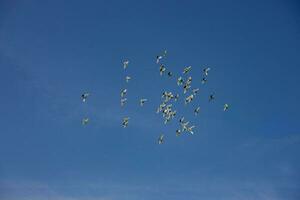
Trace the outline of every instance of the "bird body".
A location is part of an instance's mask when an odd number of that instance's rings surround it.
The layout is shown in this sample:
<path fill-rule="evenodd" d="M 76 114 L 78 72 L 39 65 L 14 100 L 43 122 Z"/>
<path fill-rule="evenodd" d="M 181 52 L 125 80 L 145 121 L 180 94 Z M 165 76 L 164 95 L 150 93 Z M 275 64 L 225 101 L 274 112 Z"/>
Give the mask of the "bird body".
<path fill-rule="evenodd" d="M 226 111 L 228 111 L 226 110 L 230 107 L 229 106 L 226 102 L 226 104 L 224 104 L 224 106 L 223 110 Z"/>
<path fill-rule="evenodd" d="M 156 58 L 156 63 L 158 64 L 162 58 L 163 60 L 164 56 L 165 58 L 167 54 L 167 50 L 164 50 L 163 54 L 161 55 L 157 55 Z"/>
<path fill-rule="evenodd" d="M 90 95 L 90 93 L 83 93 L 81 96 L 82 101 L 85 102 L 86 102 L 87 99 Z"/>
<path fill-rule="evenodd" d="M 179 86 L 183 84 L 184 82 L 183 78 L 181 77 L 180 76 L 177 80 L 177 85 Z"/>
<path fill-rule="evenodd" d="M 121 92 L 121 97 L 124 97 L 127 93 L 127 89 L 123 89 Z"/>
<path fill-rule="evenodd" d="M 89 121 L 89 118 L 83 118 L 82 121 L 82 125 L 87 125 Z"/>
<path fill-rule="evenodd" d="M 193 67 L 189 66 L 187 67 L 185 67 L 183 71 L 183 75 L 184 74 L 188 73 L 191 69 Z"/>
<path fill-rule="evenodd" d="M 208 66 L 207 68 L 203 69 L 203 71 L 206 77 L 207 75 L 208 77 L 208 71 L 209 73 L 210 69 Z"/>
<path fill-rule="evenodd" d="M 193 129 L 194 127 L 195 129 L 195 126 L 191 126 L 187 128 L 187 131 L 192 134 L 194 134 Z"/>
<path fill-rule="evenodd" d="M 122 98 L 121 101 L 121 106 L 124 106 L 127 101 L 127 98 Z"/>
<path fill-rule="evenodd" d="M 127 83 L 131 80 L 131 77 L 130 76 L 126 76 L 125 79 Z"/>
<path fill-rule="evenodd" d="M 129 121 L 130 118 L 128 117 L 124 117 L 123 120 L 122 125 L 125 129 L 128 125 Z"/>
<path fill-rule="evenodd" d="M 209 97 L 209 102 L 213 101 L 215 99 L 215 95 L 213 94 L 212 93 Z"/>
<path fill-rule="evenodd" d="M 181 130 L 179 129 L 177 129 L 176 132 L 176 136 L 179 136 L 181 134 Z"/>
<path fill-rule="evenodd" d="M 186 104 L 190 103 L 193 99 L 194 98 L 194 94 L 189 95 L 191 96 L 186 97 L 185 101 L 185 105 Z"/>
<path fill-rule="evenodd" d="M 200 90 L 198 89 L 200 88 L 195 88 L 197 89 L 193 89 L 192 92 L 195 96 L 198 92 Z"/>
<path fill-rule="evenodd" d="M 156 60 L 157 65 L 163 57 L 164 56 L 159 55 L 161 56 L 157 56 L 156 59 Z"/>
<path fill-rule="evenodd" d="M 198 115 L 200 111 L 200 107 L 198 107 L 194 110 L 194 114 L 197 115 Z"/>
<path fill-rule="evenodd" d="M 161 77 L 166 70 L 165 66 L 163 65 L 161 65 L 159 70 L 160 72 Z"/>
<path fill-rule="evenodd" d="M 158 144 L 163 144 L 164 140 L 164 136 L 165 135 L 161 134 L 158 139 Z"/>
<path fill-rule="evenodd" d="M 140 99 L 140 106 L 143 106 L 145 102 L 149 101 L 146 99 Z"/>
<path fill-rule="evenodd" d="M 129 64 L 129 60 L 125 60 L 123 63 L 123 68 L 126 69 L 127 68 Z"/>

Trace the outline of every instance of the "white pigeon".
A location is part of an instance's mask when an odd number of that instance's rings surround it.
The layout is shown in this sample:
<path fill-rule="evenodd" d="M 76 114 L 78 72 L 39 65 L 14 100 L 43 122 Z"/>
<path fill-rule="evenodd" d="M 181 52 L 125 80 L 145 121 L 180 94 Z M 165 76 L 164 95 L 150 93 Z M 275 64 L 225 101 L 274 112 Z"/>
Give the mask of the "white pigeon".
<path fill-rule="evenodd" d="M 123 120 L 122 125 L 125 129 L 128 125 L 129 121 L 130 118 L 128 117 L 124 117 Z"/>
<path fill-rule="evenodd" d="M 185 84 L 183 88 L 184 88 L 184 95 L 187 91 L 187 90 L 191 88 L 191 86 L 186 84 Z"/>
<path fill-rule="evenodd" d="M 164 102 L 167 102 L 174 98 L 174 94 L 173 96 L 172 92 L 165 92 L 167 91 L 163 92 L 162 98 L 165 98 Z"/>
<path fill-rule="evenodd" d="M 183 71 L 183 75 L 184 74 L 188 73 L 191 69 L 193 67 L 189 66 L 187 67 L 185 67 Z"/>
<path fill-rule="evenodd" d="M 194 98 L 194 94 L 189 95 L 191 96 L 186 97 L 185 101 L 185 105 L 186 104 L 190 103 L 193 99 Z"/>
<path fill-rule="evenodd" d="M 178 86 L 183 84 L 184 81 L 182 77 L 179 77 L 177 80 L 177 84 Z"/>
<path fill-rule="evenodd" d="M 123 89 L 121 92 L 121 97 L 124 97 L 127 93 L 127 89 Z"/>
<path fill-rule="evenodd" d="M 129 64 L 129 60 L 125 60 L 123 63 L 123 68 L 126 69 L 127 68 Z"/>
<path fill-rule="evenodd" d="M 169 113 L 172 118 L 174 118 L 176 115 L 177 111 L 175 110 L 173 111 L 172 111 Z"/>
<path fill-rule="evenodd" d="M 229 107 L 230 106 L 226 103 L 225 105 L 224 103 L 224 109 L 222 110 L 226 111 Z"/>
<path fill-rule="evenodd" d="M 83 93 L 81 96 L 83 102 L 86 102 L 87 99 L 90 95 L 90 93 Z"/>
<path fill-rule="evenodd" d="M 127 83 L 131 80 L 131 77 L 130 76 L 126 76 L 125 79 Z"/>
<path fill-rule="evenodd" d="M 161 134 L 158 139 L 158 144 L 162 144 L 164 141 L 164 136 L 165 135 Z"/>
<path fill-rule="evenodd" d="M 191 76 L 189 77 L 188 78 L 186 82 L 186 84 L 190 85 L 192 81 L 192 77 Z"/>
<path fill-rule="evenodd" d="M 188 126 L 189 122 L 188 121 L 186 122 L 181 123 L 182 127 L 182 131 L 187 131 L 188 130 Z"/>
<path fill-rule="evenodd" d="M 170 105 L 165 106 L 162 111 L 163 113 L 164 118 L 165 116 L 169 115 L 172 110 L 172 104 L 168 104 Z"/>
<path fill-rule="evenodd" d="M 82 125 L 84 125 L 88 124 L 89 120 L 89 118 L 83 118 L 82 121 Z"/>
<path fill-rule="evenodd" d="M 124 106 L 127 101 L 127 98 L 122 98 L 121 101 L 121 106 Z"/>
<path fill-rule="evenodd" d="M 194 127 L 195 129 L 195 126 L 191 126 L 187 128 L 187 131 L 191 133 L 192 134 L 194 134 L 193 129 Z"/>
<path fill-rule="evenodd" d="M 161 65 L 159 70 L 160 72 L 161 77 L 163 74 L 166 70 L 167 69 L 163 66 L 165 65 Z"/>
<path fill-rule="evenodd" d="M 146 99 L 140 99 L 140 106 L 143 106 L 145 102 L 149 101 Z"/>
<path fill-rule="evenodd" d="M 161 104 L 160 104 L 157 110 L 157 113 L 162 112 L 160 111 L 164 110 L 165 106 L 166 108 L 166 103 L 164 102 Z"/>
<path fill-rule="evenodd" d="M 208 71 L 209 73 L 210 69 L 208 66 L 207 68 L 203 69 L 203 71 L 206 77 L 207 75 L 208 77 Z"/>
<path fill-rule="evenodd" d="M 159 55 L 161 56 L 157 56 L 156 59 L 156 60 L 157 65 L 163 57 L 164 56 Z"/>
<path fill-rule="evenodd" d="M 167 54 L 167 50 L 164 50 L 163 54 L 161 55 L 156 56 L 156 63 L 158 64 L 162 58 L 163 60 L 164 56 L 165 58 Z"/>

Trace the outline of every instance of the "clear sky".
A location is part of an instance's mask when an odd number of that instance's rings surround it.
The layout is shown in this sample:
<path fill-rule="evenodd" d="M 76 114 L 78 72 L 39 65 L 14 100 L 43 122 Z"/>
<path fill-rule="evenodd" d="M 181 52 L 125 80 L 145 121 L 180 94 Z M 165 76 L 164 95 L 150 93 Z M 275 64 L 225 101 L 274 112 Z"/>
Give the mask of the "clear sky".
<path fill-rule="evenodd" d="M 120 1 L 0 0 L 0 85 L 2 96 L 0 100 L 0 200 L 7 200 L 207 200 L 300 200 L 300 89 L 300 3 L 290 0 L 208 1 Z M 185 65 L 193 65 L 191 73 L 195 87 L 200 86 L 200 93 L 191 105 L 185 106 L 178 102 L 178 117 L 184 116 L 197 126 L 194 135 L 175 136 L 175 131 L 178 126 L 177 119 L 166 126 L 155 112 L 162 90 L 179 91 L 174 78 L 160 77 L 155 60 L 156 55 L 165 49 L 169 51 L 165 61 L 166 67 L 178 76 Z M 128 87 L 128 105 L 120 109 L 120 91 L 124 86 Z M 211 69 L 206 86 L 201 86 L 202 68 L 209 65 Z M 128 128 L 122 128 L 121 119 L 127 115 L 131 117 Z M 79 96 L 86 91 L 92 94 L 84 105 Z M 165 144 L 157 145 L 157 139 L 161 133 L 165 133 Z M 142 109 L 138 105 L 138 99 L 144 97 L 149 100 Z M 209 92 L 216 92 L 216 102 L 208 103 Z M 195 118 L 192 112 L 197 105 L 201 106 L 201 114 Z M 130 60 L 128 70 L 124 72 L 122 62 L 125 58 Z M 81 119 L 86 116 L 90 118 L 88 126 L 81 126 Z M 124 78 L 128 73 L 133 80 L 126 86 Z M 231 106 L 227 113 L 222 111 L 224 102 Z"/>

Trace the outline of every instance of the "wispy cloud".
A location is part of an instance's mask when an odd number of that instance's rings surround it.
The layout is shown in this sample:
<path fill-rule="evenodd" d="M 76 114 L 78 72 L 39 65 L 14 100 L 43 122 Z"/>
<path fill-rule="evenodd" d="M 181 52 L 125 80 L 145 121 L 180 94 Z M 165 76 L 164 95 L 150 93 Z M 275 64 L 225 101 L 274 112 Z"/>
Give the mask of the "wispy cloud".
<path fill-rule="evenodd" d="M 200 199 L 214 200 L 218 199 L 225 200 L 274 200 L 287 199 L 292 200 L 297 199 L 298 192 L 300 188 L 296 185 L 286 183 L 274 182 L 266 180 L 236 180 L 213 178 L 215 179 L 205 179 L 197 181 L 193 180 L 188 183 L 180 179 L 173 178 L 173 180 L 148 183 L 144 182 L 139 184 L 134 184 L 108 181 L 92 182 L 80 182 L 68 184 L 47 184 L 39 182 L 24 181 L 22 182 L 0 182 L 1 199 L 12 200 L 136 200 L 140 199 L 149 200 L 153 200 L 164 199 L 169 200 L 189 199 L 193 200 Z"/>

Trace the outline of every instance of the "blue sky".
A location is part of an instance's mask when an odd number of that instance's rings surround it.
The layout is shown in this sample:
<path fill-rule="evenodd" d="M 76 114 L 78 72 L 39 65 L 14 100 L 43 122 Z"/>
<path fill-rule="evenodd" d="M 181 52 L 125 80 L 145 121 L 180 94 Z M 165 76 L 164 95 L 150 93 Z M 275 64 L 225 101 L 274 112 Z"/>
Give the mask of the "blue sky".
<path fill-rule="evenodd" d="M 151 200 L 203 199 L 212 200 L 293 200 L 300 199 L 300 162 L 298 156 L 300 150 L 299 59 L 300 45 L 300 4 L 296 1 L 216 1 L 85 1 L 2 1 L 0 3 L 0 84 L 2 95 L 0 102 L 1 115 L 0 148 L 0 199 L 13 200 Z M 174 78 L 160 77 L 155 60 L 156 55 L 165 49 L 169 51 L 165 61 L 166 67 L 178 76 L 185 65 L 192 65 L 193 84 L 200 86 L 200 93 L 191 106 L 176 105 L 180 116 L 185 116 L 197 126 L 194 135 L 174 136 L 178 125 L 175 120 L 166 126 L 155 112 L 163 90 L 179 91 Z M 128 105 L 122 110 L 119 105 L 119 94 L 125 83 L 124 78 L 128 73 L 133 79 L 128 85 Z M 207 85 L 201 86 L 202 69 L 205 65 L 211 68 Z M 127 129 L 121 128 L 121 118 L 127 115 L 132 118 Z M 86 104 L 81 103 L 80 96 L 85 91 L 92 93 Z M 150 99 L 142 109 L 138 105 L 138 99 L 144 97 Z M 164 146 L 155 142 L 162 132 L 166 137 Z M 197 105 L 202 106 L 201 114 L 195 118 L 192 112 Z M 209 104 L 207 98 L 211 92 L 216 92 L 216 101 Z M 121 65 L 124 59 L 130 60 L 129 68 L 125 73 Z M 90 119 L 88 126 L 81 126 L 81 119 L 87 115 Z M 231 104 L 230 110 L 224 114 L 222 110 L 224 102 Z"/>

